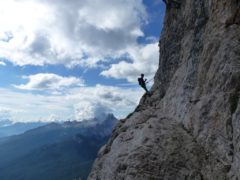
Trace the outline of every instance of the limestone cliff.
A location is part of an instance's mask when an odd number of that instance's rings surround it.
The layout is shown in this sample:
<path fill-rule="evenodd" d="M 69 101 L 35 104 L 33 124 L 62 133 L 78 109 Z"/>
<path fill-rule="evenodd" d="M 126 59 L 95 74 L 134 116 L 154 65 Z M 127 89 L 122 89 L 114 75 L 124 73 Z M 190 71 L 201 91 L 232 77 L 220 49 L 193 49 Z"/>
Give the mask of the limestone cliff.
<path fill-rule="evenodd" d="M 240 91 L 240 0 L 178 0 L 180 7 L 173 2 L 167 7 L 163 31 L 161 35 L 159 68 L 155 76 L 154 84 L 151 90 L 153 94 L 149 96 L 144 95 L 135 111 L 125 119 L 121 120 L 113 132 L 110 140 L 100 151 L 88 179 L 93 180 L 159 180 L 163 179 L 182 180 L 219 180 L 228 179 L 235 180 L 240 179 L 240 103 L 239 99 Z"/>

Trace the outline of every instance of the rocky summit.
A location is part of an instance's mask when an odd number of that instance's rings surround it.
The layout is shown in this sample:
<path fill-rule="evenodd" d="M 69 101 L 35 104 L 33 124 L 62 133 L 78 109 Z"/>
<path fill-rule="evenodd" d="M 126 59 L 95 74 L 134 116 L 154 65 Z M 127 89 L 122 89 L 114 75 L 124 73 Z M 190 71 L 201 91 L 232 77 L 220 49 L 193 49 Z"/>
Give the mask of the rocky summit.
<path fill-rule="evenodd" d="M 107 144 L 101 148 L 88 179 L 93 180 L 240 180 L 240 51 L 240 0 L 168 0 L 167 5 L 164 25 L 159 44 L 160 52 L 159 67 L 154 79 L 154 84 L 151 89 L 152 95 L 144 95 L 135 110 L 125 119 L 120 120 Z"/>

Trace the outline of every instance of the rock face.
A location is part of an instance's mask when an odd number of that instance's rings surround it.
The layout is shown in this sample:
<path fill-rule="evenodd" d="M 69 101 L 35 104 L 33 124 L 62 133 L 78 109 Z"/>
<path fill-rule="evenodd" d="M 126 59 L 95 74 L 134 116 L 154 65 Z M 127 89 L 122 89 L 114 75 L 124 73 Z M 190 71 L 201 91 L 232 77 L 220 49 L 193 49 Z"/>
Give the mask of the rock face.
<path fill-rule="evenodd" d="M 223 180 L 227 179 L 236 180 L 240 179 L 240 103 L 239 99 L 240 91 L 240 0 L 179 0 L 180 7 L 173 2 L 168 6 L 160 42 L 160 55 L 159 68 L 155 76 L 154 83 L 151 96 L 144 95 L 135 111 L 125 119 L 120 120 L 107 144 L 101 148 L 88 179 L 93 180 L 182 180 Z"/>

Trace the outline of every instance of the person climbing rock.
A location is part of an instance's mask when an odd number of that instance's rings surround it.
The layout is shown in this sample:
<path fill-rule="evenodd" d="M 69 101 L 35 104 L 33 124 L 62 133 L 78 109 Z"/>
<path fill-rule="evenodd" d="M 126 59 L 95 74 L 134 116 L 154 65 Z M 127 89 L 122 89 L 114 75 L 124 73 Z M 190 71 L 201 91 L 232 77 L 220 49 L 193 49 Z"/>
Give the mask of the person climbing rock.
<path fill-rule="evenodd" d="M 141 87 L 145 90 L 147 94 L 150 94 L 146 86 L 146 83 L 147 79 L 144 79 L 144 73 L 143 75 L 142 73 L 140 78 L 138 78 L 138 82 Z"/>
<path fill-rule="evenodd" d="M 163 0 L 164 4 L 165 3 L 167 8 L 176 7 L 176 8 L 180 8 L 181 3 L 175 0 Z"/>

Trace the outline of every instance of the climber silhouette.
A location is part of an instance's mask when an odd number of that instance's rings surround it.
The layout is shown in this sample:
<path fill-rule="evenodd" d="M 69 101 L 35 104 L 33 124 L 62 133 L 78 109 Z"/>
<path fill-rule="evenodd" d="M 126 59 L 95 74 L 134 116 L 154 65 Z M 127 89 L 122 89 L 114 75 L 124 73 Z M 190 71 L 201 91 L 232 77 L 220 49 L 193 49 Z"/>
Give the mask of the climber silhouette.
<path fill-rule="evenodd" d="M 150 94 L 146 86 L 146 83 L 147 79 L 144 79 L 144 73 L 143 75 L 142 73 L 140 78 L 138 78 L 138 82 L 141 87 L 145 90 L 147 94 Z"/>
<path fill-rule="evenodd" d="M 175 0 L 163 0 L 164 4 L 165 3 L 167 8 L 176 7 L 176 8 L 180 8 L 181 3 Z"/>

